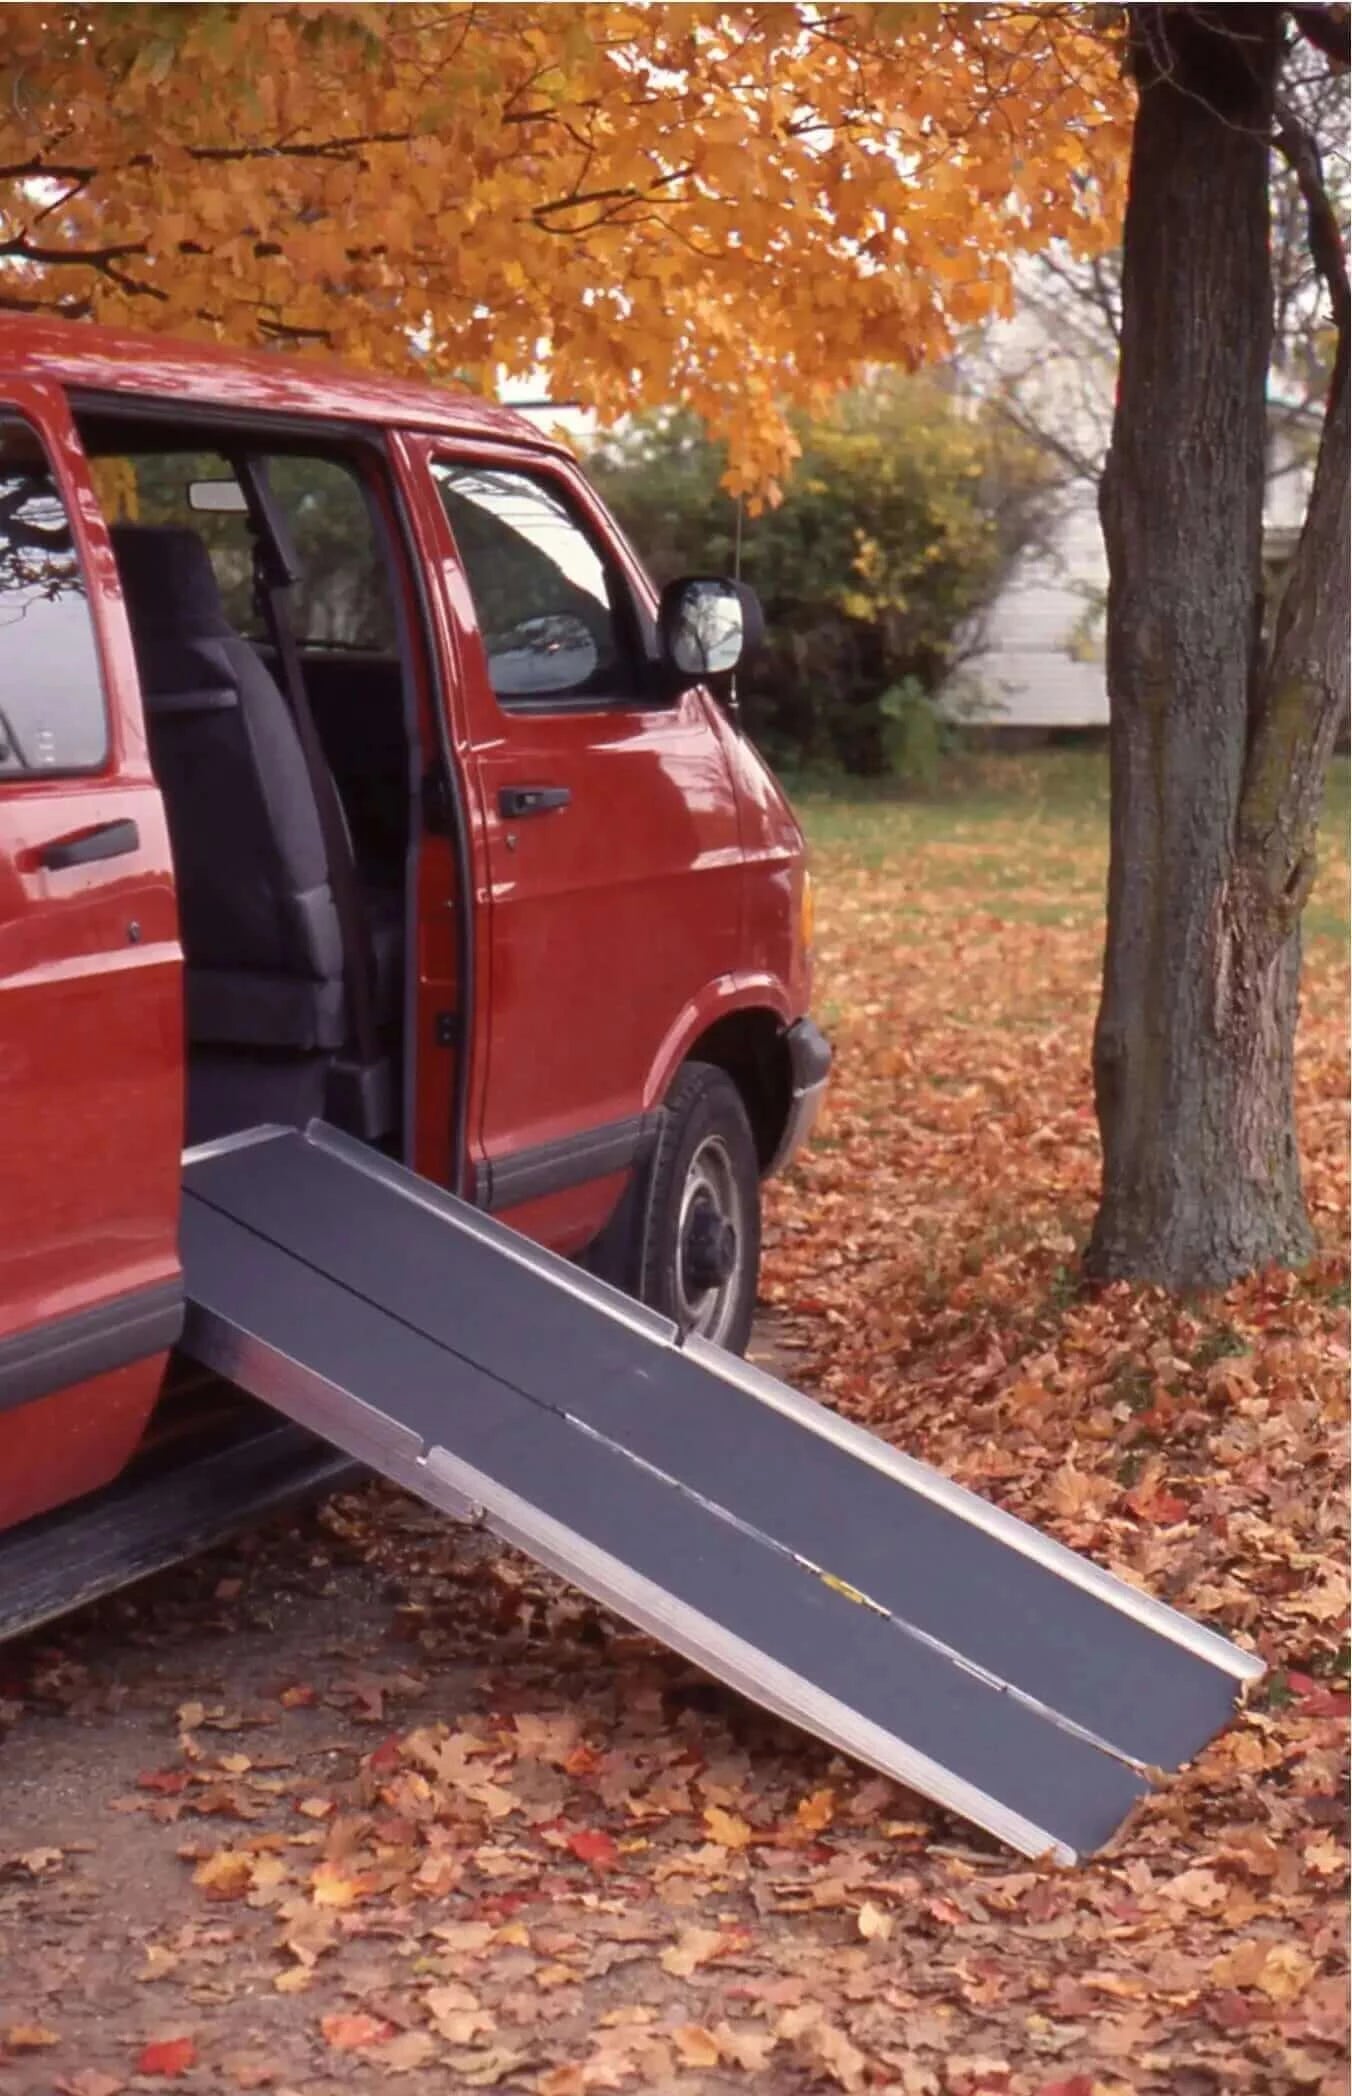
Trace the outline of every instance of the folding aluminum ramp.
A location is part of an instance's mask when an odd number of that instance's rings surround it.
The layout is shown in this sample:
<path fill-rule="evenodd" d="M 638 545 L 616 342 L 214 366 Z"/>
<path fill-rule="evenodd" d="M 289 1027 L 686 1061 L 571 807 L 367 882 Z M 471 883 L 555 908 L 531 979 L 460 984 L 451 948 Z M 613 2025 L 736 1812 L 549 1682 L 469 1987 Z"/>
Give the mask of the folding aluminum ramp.
<path fill-rule="evenodd" d="M 692 1336 L 454 1198 L 319 1122 L 304 1131 L 262 1127 L 186 1154 L 182 1241 L 189 1307 L 185 1351 L 449 1515 L 476 1520 L 758 1703 L 1029 1853 L 1071 1860 L 1104 1844 L 1158 1770 L 1179 1766 L 1227 1722 L 1241 1685 L 1262 1675 L 1261 1663 L 750 1365 Z"/>

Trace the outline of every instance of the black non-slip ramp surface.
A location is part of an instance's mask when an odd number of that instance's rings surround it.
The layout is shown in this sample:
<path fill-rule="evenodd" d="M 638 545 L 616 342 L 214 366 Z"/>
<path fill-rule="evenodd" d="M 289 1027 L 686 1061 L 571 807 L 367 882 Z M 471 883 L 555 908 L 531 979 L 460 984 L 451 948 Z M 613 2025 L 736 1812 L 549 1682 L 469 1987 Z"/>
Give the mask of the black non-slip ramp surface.
<path fill-rule="evenodd" d="M 475 1507 L 492 1527 L 749 1695 L 1030 1851 L 1080 1852 L 1101 1845 L 1148 1782 L 1143 1765 L 1176 1766 L 1227 1721 L 1240 1682 L 1261 1672 L 1258 1663 L 757 1371 L 693 1340 L 681 1349 L 669 1324 L 396 1166 L 318 1124 L 307 1131 L 258 1130 L 187 1157 L 182 1245 L 190 1310 L 185 1349 L 294 1418 L 453 1513 Z"/>

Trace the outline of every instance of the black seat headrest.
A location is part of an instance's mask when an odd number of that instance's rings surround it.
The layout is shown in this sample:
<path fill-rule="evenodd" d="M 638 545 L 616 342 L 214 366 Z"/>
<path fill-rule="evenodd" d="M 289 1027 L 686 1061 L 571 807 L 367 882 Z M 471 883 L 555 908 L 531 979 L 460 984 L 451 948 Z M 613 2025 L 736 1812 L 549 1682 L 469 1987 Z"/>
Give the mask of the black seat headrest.
<path fill-rule="evenodd" d="M 181 526 L 120 523 L 112 525 L 110 533 L 133 633 L 185 639 L 229 639 L 236 635 L 227 618 L 207 547 L 195 530 Z"/>

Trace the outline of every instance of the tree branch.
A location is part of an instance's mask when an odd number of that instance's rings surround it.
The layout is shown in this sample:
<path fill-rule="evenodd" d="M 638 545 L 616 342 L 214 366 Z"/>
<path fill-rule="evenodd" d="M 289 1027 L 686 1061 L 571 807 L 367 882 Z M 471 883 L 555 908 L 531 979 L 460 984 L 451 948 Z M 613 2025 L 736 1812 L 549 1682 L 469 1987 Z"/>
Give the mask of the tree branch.
<path fill-rule="evenodd" d="M 1349 539 L 1349 356 L 1352 351 L 1352 302 L 1347 257 L 1338 220 L 1324 182 L 1321 158 L 1315 135 L 1286 102 L 1276 103 L 1274 141 L 1292 168 L 1305 206 L 1310 256 L 1329 293 L 1337 342 L 1309 504 L 1279 604 L 1270 653 L 1256 684 L 1254 711 L 1238 816 L 1241 872 L 1266 905 L 1275 939 L 1281 939 L 1299 916 L 1314 876 L 1315 842 L 1329 757 L 1348 704 L 1349 666 L 1347 579 L 1352 550 Z M 1295 9 L 1293 15 L 1310 14 L 1326 25 L 1330 19 L 1322 10 Z"/>
<path fill-rule="evenodd" d="M 1345 7 L 1334 9 L 1318 6 L 1296 6 L 1291 9 L 1292 20 L 1306 39 L 1334 62 L 1344 67 L 1352 63 L 1352 22 Z"/>
<path fill-rule="evenodd" d="M 1278 102 L 1276 109 L 1275 142 L 1295 175 L 1307 212 L 1307 234 L 1311 257 L 1328 290 L 1334 318 L 1340 337 L 1346 337 L 1352 320 L 1352 289 L 1349 285 L 1347 257 L 1338 220 L 1324 182 L 1321 156 L 1315 136 L 1286 102 Z"/>
<path fill-rule="evenodd" d="M 0 243 L 0 258 L 14 259 L 40 266 L 71 264 L 105 270 L 111 262 L 132 255 L 144 256 L 147 251 L 144 241 L 118 243 L 95 249 L 70 250 L 59 248 L 49 248 L 33 244 L 25 233 Z"/>

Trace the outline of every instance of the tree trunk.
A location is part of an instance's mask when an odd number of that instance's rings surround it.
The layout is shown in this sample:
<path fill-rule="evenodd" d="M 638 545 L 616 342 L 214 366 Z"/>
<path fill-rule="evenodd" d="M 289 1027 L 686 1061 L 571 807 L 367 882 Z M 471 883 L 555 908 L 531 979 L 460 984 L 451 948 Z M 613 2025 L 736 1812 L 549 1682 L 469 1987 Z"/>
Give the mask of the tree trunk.
<path fill-rule="evenodd" d="M 1094 1045 L 1095 1094 L 1103 1148 L 1103 1194 L 1085 1264 L 1094 1276 L 1158 1281 L 1174 1289 L 1218 1286 L 1268 1263 L 1299 1264 L 1313 1244 L 1301 1187 L 1291 1088 L 1300 967 L 1299 918 L 1313 874 L 1313 837 L 1347 681 L 1347 370 L 1341 349 L 1309 515 L 1285 594 L 1270 661 L 1263 658 L 1261 557 L 1266 383 L 1273 307 L 1268 254 L 1268 177 L 1283 10 L 1269 5 L 1135 7 L 1131 37 L 1139 89 L 1124 245 L 1122 350 L 1117 410 L 1100 503 L 1110 570 L 1107 649 L 1111 723 L 1111 846 L 1104 983 Z"/>

